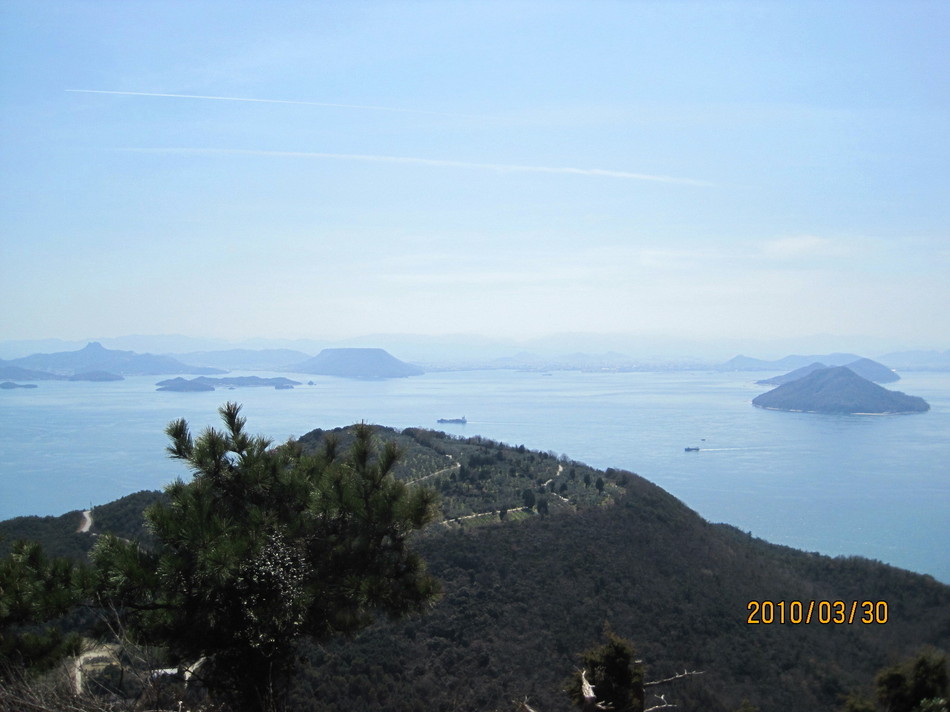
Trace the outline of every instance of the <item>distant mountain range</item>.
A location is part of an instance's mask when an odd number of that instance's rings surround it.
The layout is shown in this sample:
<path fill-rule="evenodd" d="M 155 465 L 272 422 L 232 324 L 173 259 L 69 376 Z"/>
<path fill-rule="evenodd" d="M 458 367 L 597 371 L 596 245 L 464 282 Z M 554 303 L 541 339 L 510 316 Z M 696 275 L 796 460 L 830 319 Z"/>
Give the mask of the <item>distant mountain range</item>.
<path fill-rule="evenodd" d="M 806 368 L 817 362 L 827 367 L 845 365 L 849 366 L 858 361 L 870 360 L 851 353 L 834 353 L 823 355 L 791 355 L 775 360 L 766 360 L 739 355 L 722 364 L 716 366 L 716 370 L 729 371 L 776 371 Z M 876 361 L 887 365 L 892 369 L 911 371 L 943 371 L 950 370 L 950 351 L 903 351 L 890 353 L 877 357 Z"/>
<path fill-rule="evenodd" d="M 45 354 L 38 354 L 0 362 L 0 378 L 27 380 L 61 379 L 91 374 L 90 380 L 110 380 L 110 374 L 122 375 L 206 374 L 225 373 L 220 369 L 187 365 L 170 356 L 165 355 L 139 354 L 134 352 L 105 349 L 99 342 L 92 342 L 80 350 Z"/>
<path fill-rule="evenodd" d="M 134 352 L 107 349 L 97 342 L 92 342 L 80 350 L 28 356 L 0 362 L 0 379 L 13 381 L 62 380 L 121 380 L 123 375 L 222 374 L 231 368 L 243 370 L 281 370 L 299 373 L 370 379 L 406 377 L 425 373 L 422 368 L 400 360 L 380 348 L 325 349 L 312 358 L 305 353 L 288 349 L 254 350 L 236 349 L 219 352 L 198 352 L 184 355 L 193 357 L 204 365 L 193 365 L 168 355 L 140 354 Z M 179 378 L 180 382 L 160 384 L 164 390 L 206 390 L 215 388 L 213 381 L 187 381 Z M 216 384 L 224 386 L 252 385 L 248 382 L 222 382 Z M 296 384 L 292 382 L 281 386 Z"/>
<path fill-rule="evenodd" d="M 926 412 L 930 406 L 921 398 L 886 389 L 857 374 L 848 367 L 840 366 L 815 370 L 796 380 L 786 383 L 752 400 L 753 405 L 763 408 L 790 411 L 835 414 L 888 414 Z"/>
<path fill-rule="evenodd" d="M 65 375 L 83 379 L 90 370 L 115 375 L 215 374 L 230 371 L 296 371 L 300 366 L 333 369 L 332 375 L 345 375 L 346 369 L 329 363 L 308 364 L 316 353 L 363 349 L 363 343 L 373 343 L 368 336 L 350 340 L 345 349 L 314 340 L 247 340 L 241 348 L 228 347 L 228 342 L 184 337 L 139 337 L 109 338 L 107 346 L 97 340 L 75 350 L 62 350 L 74 343 L 54 340 L 24 342 L 0 341 L 0 353 L 18 357 L 0 361 L 0 378 L 16 381 L 62 380 Z M 822 355 L 793 355 L 772 361 L 739 355 L 724 363 L 685 354 L 677 357 L 647 352 L 647 345 L 624 344 L 633 350 L 625 352 L 614 349 L 592 350 L 611 342 L 594 339 L 583 349 L 569 350 L 583 335 L 566 335 L 562 350 L 557 350 L 558 339 L 532 340 L 529 348 L 513 346 L 514 342 L 492 341 L 464 335 L 416 337 L 409 335 L 382 334 L 375 337 L 376 345 L 400 356 L 425 371 L 488 369 L 615 371 L 673 371 L 714 369 L 724 371 L 790 371 L 819 363 L 825 366 L 851 365 L 862 359 L 849 351 Z M 950 351 L 900 351 L 877 357 L 878 362 L 902 371 L 950 371 Z M 884 378 L 861 373 L 878 382 L 888 382 Z M 27 356 L 19 356 L 29 350 L 37 349 Z M 118 347 L 132 346 L 134 351 Z"/>

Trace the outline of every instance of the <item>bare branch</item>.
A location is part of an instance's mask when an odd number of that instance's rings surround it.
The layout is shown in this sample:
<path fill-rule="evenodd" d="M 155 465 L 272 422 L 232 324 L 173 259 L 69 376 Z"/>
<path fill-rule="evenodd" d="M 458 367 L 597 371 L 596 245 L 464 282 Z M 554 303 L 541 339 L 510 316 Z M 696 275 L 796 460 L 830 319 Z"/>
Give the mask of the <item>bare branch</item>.
<path fill-rule="evenodd" d="M 581 670 L 581 690 L 584 701 L 583 709 L 587 712 L 589 710 L 605 710 L 609 708 L 603 704 L 597 701 L 593 686 L 586 678 L 586 670 Z"/>
<path fill-rule="evenodd" d="M 643 688 L 664 684 L 696 675 L 702 675 L 706 671 L 688 671 L 684 670 L 684 672 L 675 674 L 668 678 L 654 681 L 650 681 L 643 683 Z"/>
<path fill-rule="evenodd" d="M 644 712 L 653 712 L 657 710 L 661 710 L 665 709 L 676 708 L 677 705 L 667 702 L 664 695 L 654 696 L 661 700 L 661 704 L 649 707 L 644 709 Z"/>

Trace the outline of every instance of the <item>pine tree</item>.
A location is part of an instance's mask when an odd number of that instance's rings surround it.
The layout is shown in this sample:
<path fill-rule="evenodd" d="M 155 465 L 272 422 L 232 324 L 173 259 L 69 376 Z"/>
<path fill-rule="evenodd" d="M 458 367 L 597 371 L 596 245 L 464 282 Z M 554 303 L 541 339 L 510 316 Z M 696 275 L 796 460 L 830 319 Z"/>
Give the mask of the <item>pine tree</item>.
<path fill-rule="evenodd" d="M 642 664 L 636 660 L 632 644 L 606 629 L 607 643 L 582 653 L 581 658 L 582 668 L 569 681 L 567 692 L 575 703 L 585 709 L 608 709 L 617 712 L 641 712 L 644 708 L 644 673 Z"/>
<path fill-rule="evenodd" d="M 28 669 L 33 673 L 48 669 L 64 657 L 78 652 L 80 638 L 76 633 L 65 634 L 60 627 L 51 622 L 77 605 L 92 592 L 93 578 L 87 568 L 79 566 L 64 558 L 48 558 L 39 543 L 19 541 L 13 544 L 11 553 L 0 561 L 0 680 L 17 670 Z"/>
<path fill-rule="evenodd" d="M 423 610 L 438 595 L 438 583 L 426 572 L 423 560 L 408 547 L 408 538 L 435 516 L 435 494 L 429 489 L 408 487 L 391 474 L 400 453 L 391 443 L 377 454 L 369 426 L 357 425 L 352 449 L 343 457 L 332 439 L 318 455 L 305 454 L 296 442 L 274 447 L 265 438 L 247 436 L 239 405 L 228 403 L 219 410 L 226 429 L 207 429 L 194 440 L 184 419 L 169 424 L 170 455 L 189 464 L 194 474 L 190 482 L 177 481 L 167 488 L 168 503 L 155 503 L 145 515 L 157 543 L 151 550 L 115 537 L 102 537 L 92 555 L 102 575 L 104 593 L 150 643 L 165 645 L 179 663 L 200 667 L 196 673 L 216 699 L 227 701 L 235 710 L 280 710 L 299 640 L 305 636 L 320 640 L 357 631 L 382 614 L 395 618 Z"/>

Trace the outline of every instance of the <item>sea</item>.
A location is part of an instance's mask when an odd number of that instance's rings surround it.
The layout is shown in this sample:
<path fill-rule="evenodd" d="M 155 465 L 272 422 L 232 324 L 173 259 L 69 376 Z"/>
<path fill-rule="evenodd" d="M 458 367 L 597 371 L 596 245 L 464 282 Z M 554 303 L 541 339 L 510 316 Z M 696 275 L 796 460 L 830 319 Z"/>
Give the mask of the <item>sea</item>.
<path fill-rule="evenodd" d="M 164 427 L 175 418 L 186 418 L 194 432 L 221 424 L 216 410 L 228 400 L 242 404 L 249 430 L 278 442 L 321 428 L 328 429 L 363 422 L 399 428 L 426 427 L 465 437 L 476 436 L 553 453 L 600 468 L 610 467 L 632 471 L 661 486 L 709 521 L 727 523 L 770 542 L 829 555 L 867 557 L 950 582 L 950 373 L 910 372 L 889 388 L 926 398 L 932 409 L 923 414 L 838 416 L 761 410 L 752 406 L 751 399 L 769 388 L 754 383 L 777 372 L 614 372 L 477 370 L 432 373 L 404 379 L 358 380 L 308 375 L 253 373 L 231 375 L 286 376 L 303 382 L 292 390 L 253 387 L 190 393 L 156 391 L 157 377 L 136 376 L 114 383 L 42 381 L 37 389 L 0 391 L 0 520 L 23 515 L 56 515 L 101 504 L 143 489 L 158 489 L 190 474 L 181 462 L 167 457 Z M 437 424 L 437 418 L 464 418 L 466 424 Z"/>

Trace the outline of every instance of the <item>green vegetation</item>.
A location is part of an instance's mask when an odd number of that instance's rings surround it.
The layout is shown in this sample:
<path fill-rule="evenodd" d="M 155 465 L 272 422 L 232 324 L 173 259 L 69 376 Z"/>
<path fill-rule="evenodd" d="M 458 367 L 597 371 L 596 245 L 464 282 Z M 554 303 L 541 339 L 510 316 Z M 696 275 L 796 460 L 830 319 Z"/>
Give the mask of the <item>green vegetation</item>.
<path fill-rule="evenodd" d="M 950 686 L 947 655 L 933 649 L 924 649 L 915 656 L 879 671 L 875 678 L 873 701 L 868 694 L 852 693 L 842 708 L 843 712 L 950 712 Z"/>
<path fill-rule="evenodd" d="M 195 475 L 190 483 L 176 482 L 167 489 L 168 502 L 151 505 L 145 512 L 156 543 L 150 550 L 110 534 L 102 537 L 91 554 L 103 582 L 101 594 L 114 607 L 125 612 L 128 623 L 149 642 L 167 647 L 174 662 L 195 666 L 201 659 L 200 674 L 209 690 L 236 710 L 283 708 L 283 693 L 293 669 L 297 642 L 303 635 L 318 642 L 368 626 L 377 612 L 396 618 L 425 608 L 439 590 L 420 558 L 408 548 L 408 536 L 434 517 L 434 494 L 422 487 L 411 489 L 390 475 L 399 453 L 392 445 L 375 455 L 369 427 L 357 426 L 348 456 L 342 458 L 331 439 L 318 455 L 305 454 L 294 442 L 275 449 L 265 438 L 247 436 L 238 406 L 230 403 L 221 409 L 226 431 L 207 430 L 194 441 L 183 419 L 170 424 L 171 455 L 187 462 Z"/>
<path fill-rule="evenodd" d="M 643 666 L 640 661 L 636 661 L 632 645 L 610 631 L 606 631 L 607 643 L 581 654 L 581 668 L 569 680 L 566 691 L 575 705 L 584 708 L 597 705 L 602 709 L 609 709 L 618 712 L 642 712 L 644 708 L 644 691 Z"/>
<path fill-rule="evenodd" d="M 62 616 L 77 605 L 91 590 L 92 581 L 88 570 L 63 557 L 49 558 L 36 542 L 17 542 L 13 547 L 9 555 L 0 561 L 0 685 L 13 669 L 24 668 L 35 672 L 49 669 L 67 655 L 74 655 L 80 650 L 80 637 L 75 633 L 65 634 L 60 626 L 48 623 Z"/>

